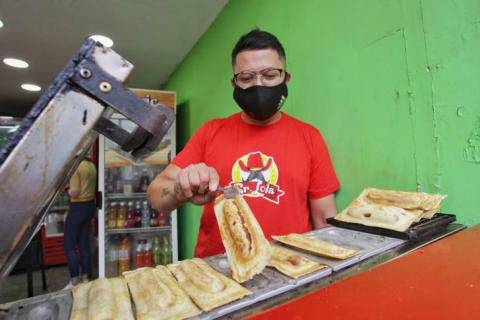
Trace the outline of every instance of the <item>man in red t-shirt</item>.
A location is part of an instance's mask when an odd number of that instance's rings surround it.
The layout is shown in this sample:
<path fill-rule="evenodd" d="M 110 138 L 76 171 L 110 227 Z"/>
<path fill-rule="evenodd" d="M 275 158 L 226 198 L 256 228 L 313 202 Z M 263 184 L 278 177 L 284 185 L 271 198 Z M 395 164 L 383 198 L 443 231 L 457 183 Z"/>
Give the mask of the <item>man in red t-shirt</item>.
<path fill-rule="evenodd" d="M 312 229 L 309 213 L 315 229 L 326 227 L 326 218 L 334 216 L 337 212 L 334 193 L 340 186 L 331 162 L 327 147 L 319 131 L 315 128 L 280 111 L 288 93 L 287 87 L 291 76 L 285 69 L 286 63 L 284 49 L 276 37 L 269 33 L 258 30 L 254 30 L 241 37 L 232 52 L 234 99 L 243 111 L 224 119 L 215 119 L 207 122 L 196 131 L 185 147 L 173 160 L 171 164 L 154 179 L 148 189 L 148 198 L 152 205 L 159 210 L 173 210 L 188 201 L 197 205 L 204 205 L 195 256 L 204 257 L 224 252 L 212 202 L 217 194 L 218 185 L 226 187 L 235 185 L 241 188 L 243 195 L 256 217 L 266 237 L 270 240 L 272 235 L 284 235 L 292 232 L 303 233 Z"/>

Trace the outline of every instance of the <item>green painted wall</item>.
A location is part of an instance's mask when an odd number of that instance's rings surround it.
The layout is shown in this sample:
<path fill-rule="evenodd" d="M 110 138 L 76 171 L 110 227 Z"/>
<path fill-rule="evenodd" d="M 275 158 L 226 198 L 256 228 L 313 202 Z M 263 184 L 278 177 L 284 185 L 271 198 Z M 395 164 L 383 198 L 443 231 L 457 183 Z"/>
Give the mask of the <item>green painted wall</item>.
<path fill-rule="evenodd" d="M 480 221 L 477 211 L 480 182 L 480 119 L 478 77 L 480 70 L 480 2 L 476 0 L 326 0 L 319 1 L 259 0 L 231 0 L 168 81 L 165 89 L 177 91 L 179 148 L 183 146 L 194 131 L 209 119 L 227 116 L 239 110 L 232 99 L 230 52 L 241 35 L 256 27 L 272 32 L 281 40 L 287 52 L 287 68 L 292 74 L 287 102 L 284 111 L 319 128 L 328 144 L 342 187 L 337 194 L 337 205 L 340 210 L 349 204 L 364 187 L 370 187 L 444 193 L 450 195 L 444 202 L 443 212 L 455 213 L 459 221 L 470 226 Z M 180 209 L 180 258 L 192 257 L 202 208 L 189 204 Z"/>

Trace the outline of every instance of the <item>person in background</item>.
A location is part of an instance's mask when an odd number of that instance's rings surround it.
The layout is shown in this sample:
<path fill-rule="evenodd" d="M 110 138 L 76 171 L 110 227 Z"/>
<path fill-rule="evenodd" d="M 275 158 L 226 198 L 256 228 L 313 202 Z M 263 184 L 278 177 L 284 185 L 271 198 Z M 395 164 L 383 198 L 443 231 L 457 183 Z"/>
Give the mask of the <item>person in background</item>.
<path fill-rule="evenodd" d="M 65 289 L 70 288 L 82 282 L 88 282 L 88 276 L 90 273 L 90 264 L 89 237 L 91 222 L 96 213 L 96 207 L 94 201 L 94 193 L 96 189 L 97 170 L 91 160 L 91 158 L 88 154 L 81 162 L 77 169 L 70 179 L 70 199 L 69 212 L 67 216 L 64 233 L 64 247 L 67 259 L 71 280 Z M 81 278 L 79 274 L 78 260 L 75 245 L 78 245 L 81 260 L 82 272 Z"/>
<path fill-rule="evenodd" d="M 195 253 L 198 258 L 222 253 L 224 249 L 215 216 L 213 202 L 218 186 L 238 186 L 257 219 L 267 239 L 271 240 L 271 235 L 283 235 L 294 232 L 301 233 L 327 226 L 326 219 L 337 214 L 334 192 L 340 188 L 327 147 L 318 129 L 279 111 L 287 97 L 291 74 L 287 72 L 285 50 L 276 37 L 270 33 L 255 29 L 240 38 L 232 52 L 233 76 L 230 81 L 233 88 L 233 97 L 242 111 L 224 119 L 215 119 L 207 122 L 195 132 L 185 147 L 159 175 L 153 180 L 148 189 L 148 199 L 155 209 L 165 211 L 172 210 L 187 202 L 204 206 Z"/>

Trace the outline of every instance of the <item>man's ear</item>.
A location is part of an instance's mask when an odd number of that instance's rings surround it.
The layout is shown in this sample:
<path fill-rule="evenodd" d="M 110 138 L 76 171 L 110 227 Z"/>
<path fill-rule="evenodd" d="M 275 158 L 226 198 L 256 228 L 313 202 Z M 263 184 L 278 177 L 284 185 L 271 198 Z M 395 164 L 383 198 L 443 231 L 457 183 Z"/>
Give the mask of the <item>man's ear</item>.
<path fill-rule="evenodd" d="M 291 77 L 291 73 L 287 72 L 286 75 L 286 81 L 285 82 L 288 87 L 288 85 Z"/>
<path fill-rule="evenodd" d="M 231 78 L 230 82 L 231 82 L 232 87 L 235 88 L 235 83 L 234 78 Z"/>

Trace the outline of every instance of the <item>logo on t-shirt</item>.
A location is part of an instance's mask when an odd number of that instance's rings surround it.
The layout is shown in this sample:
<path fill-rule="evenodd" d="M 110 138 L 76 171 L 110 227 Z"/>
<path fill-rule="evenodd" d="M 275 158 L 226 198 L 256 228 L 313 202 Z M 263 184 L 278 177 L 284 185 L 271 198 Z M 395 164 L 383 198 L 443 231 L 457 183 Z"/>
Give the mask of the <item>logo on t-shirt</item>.
<path fill-rule="evenodd" d="M 273 158 L 259 152 L 253 152 L 239 158 L 234 164 L 232 171 L 232 178 L 233 182 L 230 183 L 231 186 L 235 185 L 241 188 L 243 196 L 254 197 L 259 197 L 277 204 L 279 203 L 279 199 L 284 193 L 277 184 L 279 174 L 278 169 Z"/>

